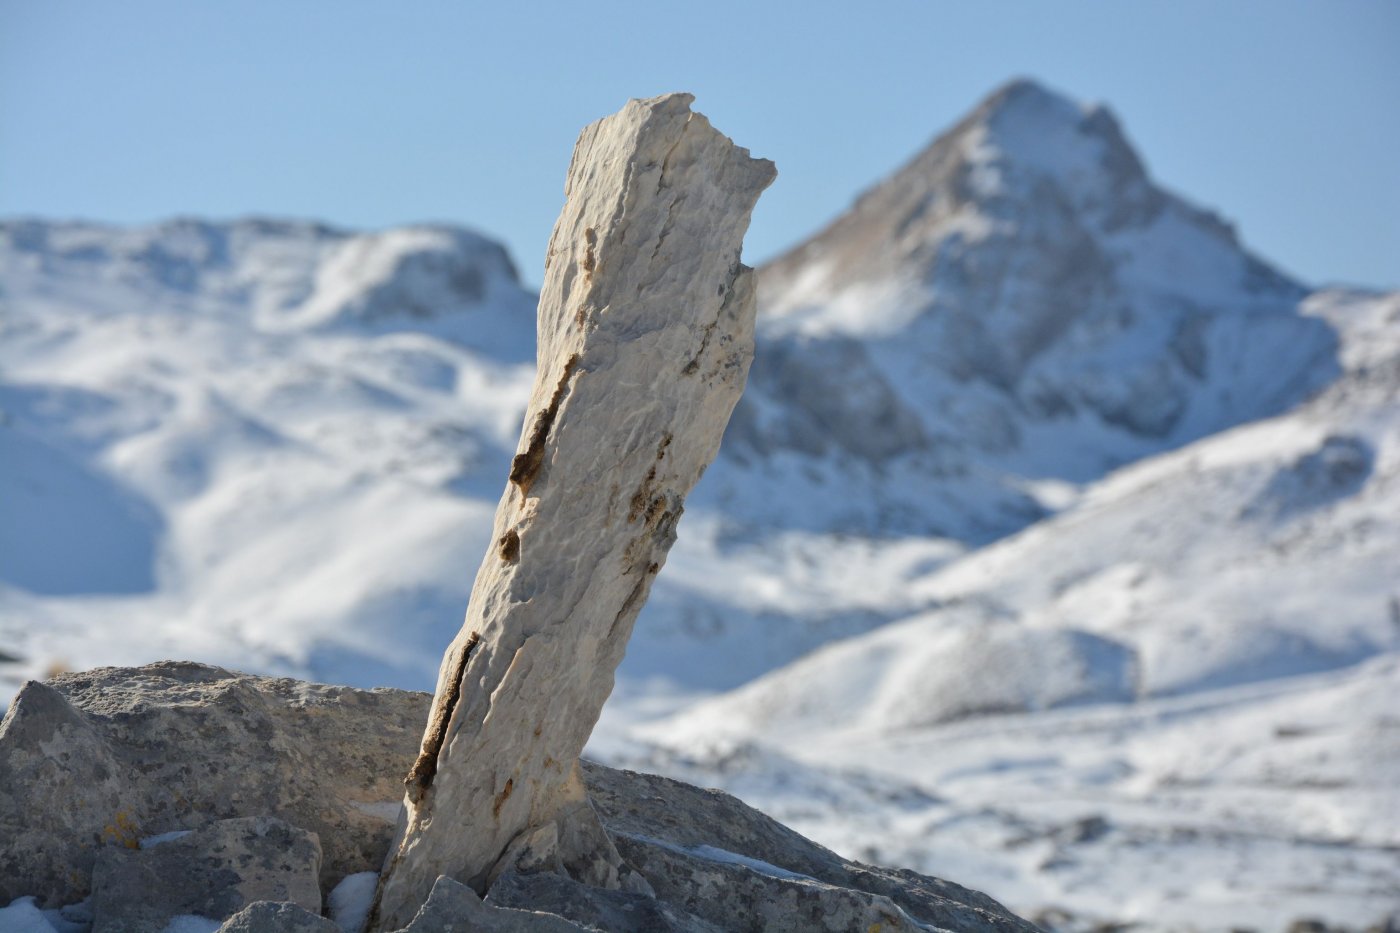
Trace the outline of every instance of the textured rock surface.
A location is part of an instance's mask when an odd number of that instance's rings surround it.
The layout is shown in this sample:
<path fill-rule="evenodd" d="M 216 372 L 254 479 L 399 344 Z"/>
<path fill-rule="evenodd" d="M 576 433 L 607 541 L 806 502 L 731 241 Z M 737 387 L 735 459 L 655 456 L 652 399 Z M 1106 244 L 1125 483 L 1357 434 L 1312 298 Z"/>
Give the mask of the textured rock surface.
<path fill-rule="evenodd" d="M 321 881 L 329 890 L 344 874 L 379 869 L 391 838 L 402 788 L 399 781 L 415 750 L 428 703 L 425 695 L 391 690 L 368 691 L 241 675 L 195 663 L 165 662 L 136 669 L 105 668 L 24 686 L 0 730 L 0 902 L 35 894 L 43 907 L 75 902 L 87 895 L 96 853 L 107 846 L 134 847 L 142 837 L 200 828 L 218 820 L 247 815 L 274 815 L 320 836 L 324 853 Z"/>
<path fill-rule="evenodd" d="M 546 913 L 497 907 L 487 904 L 470 888 L 443 875 L 434 885 L 426 902 L 402 933 L 574 933 L 587 929 L 560 917 Z"/>
<path fill-rule="evenodd" d="M 536 829 L 556 824 L 558 859 L 580 880 L 617 887 L 618 862 L 588 805 L 574 767 L 608 695 L 635 619 L 673 542 L 684 498 L 714 457 L 753 358 L 753 273 L 740 262 L 742 239 L 758 196 L 774 177 L 773 164 L 751 157 L 689 108 L 690 95 L 675 94 L 638 102 L 582 131 L 566 184 L 566 203 L 551 240 L 538 316 L 538 373 L 518 450 L 496 518 L 494 540 L 478 572 L 464 626 L 445 656 L 421 754 L 409 776 L 408 822 L 384 875 L 376 928 L 391 928 L 405 922 L 442 873 L 485 891 L 502 855 Z"/>
<path fill-rule="evenodd" d="M 105 669 L 25 687 L 0 730 L 0 776 L 21 775 L 0 798 L 5 821 L 0 880 L 6 899 L 47 891 L 47 908 L 78 900 L 88 889 L 95 853 L 108 865 L 142 865 L 180 855 L 172 874 L 186 871 L 184 852 L 206 849 L 203 839 L 224 837 L 232 826 L 266 825 L 268 821 L 229 821 L 210 828 L 208 786 L 234 796 L 220 806 L 264 806 L 269 775 L 300 782 L 296 811 L 306 818 L 342 807 L 347 788 L 362 788 L 378 774 L 403 774 L 414 757 L 417 739 L 408 732 L 425 716 L 429 696 L 395 691 L 359 691 L 239 674 L 200 665 L 163 663 L 135 669 Z M 484 908 L 474 890 L 443 880 L 437 911 L 497 910 L 492 922 L 536 923 L 499 929 L 600 929 L 615 933 L 664 930 L 710 933 L 717 929 L 791 928 L 804 910 L 841 911 L 836 916 L 881 922 L 882 912 L 955 931 L 1032 930 L 987 896 L 935 878 L 849 862 L 722 792 L 702 790 L 677 781 L 584 763 L 579 773 L 603 826 L 653 894 L 600 889 L 558 874 L 557 848 L 541 842 L 514 850 L 531 873 L 504 872 L 487 893 Z M 82 794 L 82 780 L 98 781 L 109 798 L 149 805 L 150 780 L 142 771 L 159 775 L 165 799 L 185 801 L 180 819 L 149 829 L 136 829 L 135 817 L 104 844 L 81 819 L 59 820 L 52 810 L 64 807 L 54 790 L 32 780 L 77 775 L 61 791 Z M 229 697 L 257 698 L 260 738 L 231 755 L 218 738 L 233 727 Z M 250 900 L 294 896 L 312 910 L 315 868 L 302 865 L 298 892 L 279 895 L 244 888 L 238 905 L 186 905 L 179 911 L 223 918 Z M 94 911 L 121 910 L 121 900 L 152 901 L 145 881 L 110 882 L 102 869 L 94 896 Z M 325 818 L 321 846 L 344 852 L 361 843 L 360 827 Z M 128 849 L 149 833 L 198 827 L 207 829 L 139 852 Z M 369 854 L 381 863 L 391 843 L 386 828 Z M 48 838 L 44 859 L 26 858 L 25 845 Z M 295 748 L 305 768 L 300 775 L 288 770 L 287 748 Z M 364 744 L 358 758 L 344 754 L 348 735 Z M 203 741 L 224 757 L 202 759 L 197 750 Z M 58 756 L 44 772 L 35 763 L 51 752 Z M 56 857 L 88 845 L 84 859 Z M 374 730 L 366 726 L 367 709 L 381 716 Z M 148 823 L 155 819 L 139 808 L 130 811 Z M 154 744 L 153 724 L 160 725 L 162 744 Z"/>
<path fill-rule="evenodd" d="M 93 875 L 93 933 L 143 933 L 164 928 L 173 917 L 194 914 L 216 921 L 226 919 L 256 900 L 289 902 L 320 915 L 321 899 L 318 878 L 322 852 L 316 836 L 272 817 L 250 817 L 220 821 L 186 836 L 143 849 L 108 847 L 99 853 Z"/>
<path fill-rule="evenodd" d="M 341 928 L 331 921 L 296 904 L 287 902 L 259 901 L 249 905 L 227 920 L 216 933 L 342 933 Z"/>
<path fill-rule="evenodd" d="M 835 933 L 851 930 L 915 931 L 922 928 L 889 898 L 876 894 L 831 886 L 771 865 L 718 850 L 702 849 L 699 855 L 656 844 L 652 840 L 621 838 L 618 842 L 620 852 L 646 876 L 657 892 L 657 896 L 698 914 L 726 931 L 829 931 Z"/>
<path fill-rule="evenodd" d="M 559 874 L 545 872 L 530 874 L 509 872 L 496 879 L 487 898 L 488 904 L 534 910 L 560 916 L 588 928 L 617 933 L 719 933 L 723 929 L 652 896 L 587 886 Z"/>
<path fill-rule="evenodd" d="M 868 916 L 861 929 L 874 922 L 893 924 L 883 913 L 951 930 L 976 931 L 1034 929 L 990 897 L 947 881 L 908 871 L 869 866 L 844 859 L 721 791 L 705 790 L 664 777 L 616 770 L 587 762 L 584 770 L 591 799 L 625 858 L 649 880 L 660 900 L 680 910 L 691 911 L 725 929 L 848 929 L 856 926 L 785 926 L 789 909 L 794 917 L 813 909 L 855 921 Z M 770 902 L 787 905 L 781 910 L 768 912 Z"/>

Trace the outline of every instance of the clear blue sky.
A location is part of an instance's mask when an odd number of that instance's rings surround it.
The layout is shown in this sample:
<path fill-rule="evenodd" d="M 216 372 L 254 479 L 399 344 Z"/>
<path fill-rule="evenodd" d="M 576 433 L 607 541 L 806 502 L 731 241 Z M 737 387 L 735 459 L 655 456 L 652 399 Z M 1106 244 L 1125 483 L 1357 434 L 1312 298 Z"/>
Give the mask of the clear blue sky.
<path fill-rule="evenodd" d="M 548 233 L 561 203 L 564 172 L 578 129 L 633 97 L 687 89 L 719 128 L 779 166 L 780 178 L 759 206 L 745 252 L 750 262 L 766 259 L 811 233 L 1003 81 L 1029 75 L 1079 99 L 1108 102 L 1160 182 L 1235 221 L 1254 250 L 1308 281 L 1400 286 L 1400 4 L 1391 0 L 1174 0 L 1170 2 L 758 2 L 350 2 L 346 0 L 120 0 L 0 0 L 0 213 L 140 222 L 176 214 L 303 216 L 361 228 L 433 219 L 465 223 L 506 241 L 528 281 L 538 283 Z"/>

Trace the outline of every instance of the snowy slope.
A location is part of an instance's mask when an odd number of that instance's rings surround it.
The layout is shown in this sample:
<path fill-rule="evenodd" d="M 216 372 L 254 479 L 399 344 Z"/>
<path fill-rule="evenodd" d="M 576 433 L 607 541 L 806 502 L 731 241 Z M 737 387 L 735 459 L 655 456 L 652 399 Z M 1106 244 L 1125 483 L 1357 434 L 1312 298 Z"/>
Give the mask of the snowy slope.
<path fill-rule="evenodd" d="M 986 716 L 891 734 L 842 729 L 825 736 L 809 731 L 799 743 L 777 730 L 751 742 L 731 738 L 705 745 L 677 732 L 660 744 L 614 742 L 602 749 L 610 761 L 725 789 L 832 848 L 868 861 L 936 873 L 977 888 L 1050 929 L 1090 931 L 1125 923 L 1144 930 L 1282 930 L 1301 917 L 1361 930 L 1389 915 L 1400 902 L 1400 795 L 1400 727 L 1394 709 L 1400 690 L 1400 659 L 1392 652 L 1341 670 L 1138 702 L 1064 707 L 1030 714 Z"/>
<path fill-rule="evenodd" d="M 431 688 L 444 645 L 458 628 L 515 445 L 533 374 L 534 304 L 499 246 L 467 231 L 425 227 L 357 235 L 308 224 L 252 220 L 224 224 L 185 220 L 136 229 L 23 220 L 0 224 L 0 654 L 0 699 L 47 669 L 184 657 L 329 681 Z M 961 550 L 945 540 L 912 540 L 897 553 L 857 539 L 840 546 L 848 572 L 842 577 L 812 567 L 835 546 L 829 536 L 780 532 L 761 542 L 726 544 L 722 509 L 696 506 L 631 653 L 622 689 L 714 690 L 738 685 L 835 637 L 865 630 L 909 608 L 894 593 L 910 572 Z M 879 566 L 886 584 L 870 592 L 851 585 Z"/>
<path fill-rule="evenodd" d="M 604 750 L 619 760 L 649 761 L 738 792 L 833 846 L 961 878 L 1026 912 L 1068 908 L 1085 926 L 1100 921 L 1276 928 L 1301 915 L 1363 926 L 1400 902 L 1400 521 L 1400 295 L 1321 291 L 1307 300 L 1305 312 L 1327 320 L 1341 335 L 1342 376 L 1318 397 L 1286 414 L 1240 427 L 1131 465 L 1092 485 L 1064 512 L 910 583 L 908 588 L 939 607 L 859 637 L 832 644 L 741 689 L 632 731 L 641 748 L 616 739 Z M 827 793 L 817 797 L 764 775 L 774 755 L 822 772 Z M 904 790 L 870 802 L 871 781 L 904 782 Z"/>
<path fill-rule="evenodd" d="M 1208 437 L 1184 448 L 1135 463 L 1088 487 L 1072 508 L 907 585 L 911 595 L 938 607 L 860 638 L 829 646 L 727 698 L 717 722 L 794 736 L 846 727 L 867 731 L 913 728 L 972 715 L 1179 694 L 1346 666 L 1400 647 L 1400 584 L 1395 575 L 1400 547 L 1400 297 L 1321 293 L 1309 300 L 1309 310 L 1348 328 L 1348 355 L 1361 359 L 1322 395 L 1291 412 Z"/>
<path fill-rule="evenodd" d="M 184 656 L 339 680 L 423 685 L 461 616 L 532 379 L 534 305 L 500 246 L 464 231 L 420 227 L 356 236 L 307 224 L 253 221 L 222 224 L 182 221 L 139 229 L 18 221 L 0 226 L 0 406 L 6 418 L 0 433 L 0 646 L 27 661 L 10 679 L 55 665 L 86 666 Z"/>
<path fill-rule="evenodd" d="M 822 231 L 760 271 L 759 353 L 719 458 L 691 500 L 682 546 L 634 640 L 626 670 L 641 677 L 659 674 L 683 690 L 737 684 L 830 638 L 857 633 L 941 602 L 938 595 L 911 584 L 934 566 L 1051 515 L 1111 469 L 1293 406 L 1337 377 L 1337 336 L 1327 319 L 1300 310 L 1308 289 L 1248 253 L 1225 222 L 1157 186 L 1105 107 L 1078 104 L 1024 80 L 1002 88 Z M 668 660 L 684 650 L 686 666 Z"/>

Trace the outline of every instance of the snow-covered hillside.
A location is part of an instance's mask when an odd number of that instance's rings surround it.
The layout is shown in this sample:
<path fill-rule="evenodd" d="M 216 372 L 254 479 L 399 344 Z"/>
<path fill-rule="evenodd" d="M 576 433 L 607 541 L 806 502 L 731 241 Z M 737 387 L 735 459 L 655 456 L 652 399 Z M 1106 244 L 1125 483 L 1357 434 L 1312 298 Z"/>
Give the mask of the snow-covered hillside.
<path fill-rule="evenodd" d="M 532 374 L 534 296 L 521 289 L 503 249 L 475 234 L 431 227 L 355 236 L 308 224 L 250 221 L 222 225 L 183 220 L 140 230 L 18 220 L 0 226 L 0 410 L 0 500 L 0 647 L 25 661 L 9 673 L 34 676 L 46 668 L 191 657 L 262 669 L 304 672 L 323 679 L 425 686 L 460 618 L 516 437 Z"/>
<path fill-rule="evenodd" d="M 1322 292 L 1309 299 L 1305 308 L 1342 329 L 1349 366 L 1320 396 L 1286 414 L 1251 423 L 1126 467 L 1091 485 L 1064 511 L 906 585 L 911 597 L 934 608 L 859 638 L 833 644 L 707 707 L 699 717 L 744 733 L 770 732 L 801 743 L 807 734 L 846 729 L 895 732 L 978 715 L 1177 695 L 1349 666 L 1400 648 L 1400 297 Z"/>
<path fill-rule="evenodd" d="M 1319 396 L 1289 413 L 1233 429 L 1127 467 L 1092 485 L 1062 513 L 907 584 L 936 608 L 821 650 L 733 692 L 632 732 L 641 747 L 613 741 L 612 757 L 670 768 L 734 791 L 835 847 L 964 879 L 1024 909 L 1070 909 L 1081 921 L 1270 928 L 1309 914 L 1363 926 L 1400 902 L 1400 456 L 1400 296 L 1322 291 L 1304 305 L 1342 334 L 1343 375 Z"/>
<path fill-rule="evenodd" d="M 817 235 L 762 270 L 763 349 L 727 447 L 730 457 L 756 463 L 753 475 L 801 482 L 817 505 L 803 510 L 801 522 L 876 534 L 936 533 L 977 544 L 1018 528 L 1057 503 L 1046 499 L 1035 480 L 1088 481 L 1115 466 L 1290 407 L 1335 375 L 1333 334 L 1324 323 L 1296 312 L 1306 289 L 1243 250 L 1227 223 L 1156 187 L 1106 108 L 1076 104 L 1028 81 L 1004 87 Z M 790 522 L 786 500 L 765 508 L 769 494 L 755 491 L 746 500 L 756 525 Z M 737 498 L 763 485 L 743 473 L 727 486 Z M 854 484 L 869 490 L 853 502 L 828 490 Z"/>
<path fill-rule="evenodd" d="M 1109 112 L 1019 81 L 996 93 L 818 235 L 762 270 L 759 357 L 720 456 L 688 503 L 678 542 L 640 620 L 593 751 L 612 760 L 728 788 L 841 851 L 919 868 L 977 886 L 1024 912 L 1058 906 L 1094 920 L 1273 928 L 1300 914 L 1367 923 L 1400 898 L 1400 731 L 1394 711 L 1400 671 L 1400 295 L 1310 290 L 1247 253 L 1224 221 L 1155 186 Z M 143 228 L 16 219 L 0 223 L 0 695 L 46 670 L 180 658 L 335 682 L 432 688 L 442 650 L 459 625 L 518 435 L 533 372 L 534 303 L 501 247 L 477 234 L 437 226 L 354 234 L 303 222 L 179 220 Z"/>

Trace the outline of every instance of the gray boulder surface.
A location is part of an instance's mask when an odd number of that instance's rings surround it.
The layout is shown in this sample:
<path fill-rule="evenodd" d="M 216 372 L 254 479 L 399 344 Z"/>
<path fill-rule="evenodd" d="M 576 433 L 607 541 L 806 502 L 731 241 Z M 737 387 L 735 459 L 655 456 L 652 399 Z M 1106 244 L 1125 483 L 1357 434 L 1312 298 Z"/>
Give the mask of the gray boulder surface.
<path fill-rule="evenodd" d="M 1026 930 L 1035 929 L 988 896 L 953 883 L 909 871 L 871 866 L 847 860 L 721 791 L 703 789 L 668 778 L 585 763 L 584 774 L 593 803 L 626 859 L 651 882 L 659 898 L 682 908 L 691 903 L 697 913 L 725 929 L 745 929 L 743 916 L 717 919 L 704 901 L 690 901 L 688 892 L 703 890 L 697 883 L 701 877 L 709 879 L 703 889 L 711 890 L 733 883 L 754 893 L 753 909 L 761 908 L 760 888 L 776 893 L 784 887 L 770 882 L 781 881 L 818 886 L 826 892 L 790 890 L 794 903 L 817 897 L 832 905 L 846 902 L 846 893 L 864 894 L 871 905 L 884 906 L 873 898 L 886 898 L 912 918 L 950 930 Z M 725 909 L 733 909 L 732 897 L 719 899 Z"/>
<path fill-rule="evenodd" d="M 767 863 L 711 848 L 702 848 L 700 856 L 647 838 L 619 838 L 618 850 L 650 880 L 659 897 L 677 903 L 728 930 L 779 931 L 829 931 L 866 930 L 911 931 L 923 928 L 890 899 L 882 895 L 831 886 Z M 724 898 L 715 897 L 722 890 Z"/>
<path fill-rule="evenodd" d="M 588 886 L 562 875 L 544 872 L 527 874 L 509 872 L 496 879 L 485 902 L 504 907 L 527 908 L 560 916 L 589 929 L 608 931 L 644 931 L 648 933 L 719 933 L 724 929 L 683 911 L 654 896 Z"/>
<path fill-rule="evenodd" d="M 594 928 L 580 926 L 557 915 L 525 909 L 504 908 L 487 904 L 469 887 L 445 876 L 439 876 L 426 901 L 409 924 L 400 933 L 576 933 Z"/>
<path fill-rule="evenodd" d="M 417 727 L 427 715 L 429 695 L 391 690 L 359 690 L 244 674 L 187 662 L 163 662 L 139 668 L 105 668 L 24 686 L 0 727 L 0 902 L 35 894 L 44 908 L 78 902 L 91 891 L 98 930 L 121 914 L 120 899 L 221 919 L 257 900 L 289 900 L 312 912 L 353 861 L 381 865 L 389 849 L 402 781 L 417 753 Z M 405 925 L 416 933 L 431 929 L 666 931 L 844 929 L 844 922 L 912 930 L 911 922 L 956 931 L 1030 931 L 1036 929 L 984 895 L 925 875 L 849 862 L 726 794 L 663 778 L 584 762 L 580 773 L 588 798 L 617 850 L 650 890 L 606 890 L 570 877 L 546 844 L 525 852 L 481 897 L 447 878 L 433 888 L 444 926 Z M 198 861 L 185 855 L 258 825 L 285 835 L 284 867 L 265 870 L 268 883 L 286 885 L 284 894 L 244 886 L 238 903 L 196 904 L 165 893 L 164 881 L 137 871 L 158 863 Z M 341 852 L 343 868 L 330 872 L 311 863 L 315 835 L 325 853 Z M 182 830 L 200 831 L 141 850 L 141 839 Z M 371 831 L 351 813 L 375 819 Z M 229 819 L 242 816 L 277 816 L 277 820 Z M 183 864 L 169 868 L 173 876 L 190 870 Z"/>
<path fill-rule="evenodd" d="M 345 874 L 380 869 L 397 819 L 403 775 L 416 750 L 429 699 L 422 694 L 390 690 L 360 690 L 239 674 L 194 663 L 162 662 L 135 669 L 104 668 L 24 685 L 0 729 L 0 902 L 35 894 L 43 906 L 74 903 L 88 895 L 96 853 L 108 846 L 135 847 L 142 838 L 174 831 L 199 829 L 219 820 L 245 816 L 275 816 L 318 835 L 322 845 L 321 885 L 329 891 Z"/>
<path fill-rule="evenodd" d="M 216 933 L 342 933 L 341 928 L 328 919 L 290 902 L 258 901 L 247 906 L 222 924 Z"/>
<path fill-rule="evenodd" d="M 317 836 L 273 817 L 248 817 L 219 821 L 187 835 L 145 848 L 105 847 L 98 854 L 92 880 L 93 933 L 146 933 L 161 929 L 177 915 L 196 915 L 213 920 L 225 920 L 255 901 L 289 902 L 319 915 L 322 903 L 318 877 L 322 853 Z"/>

